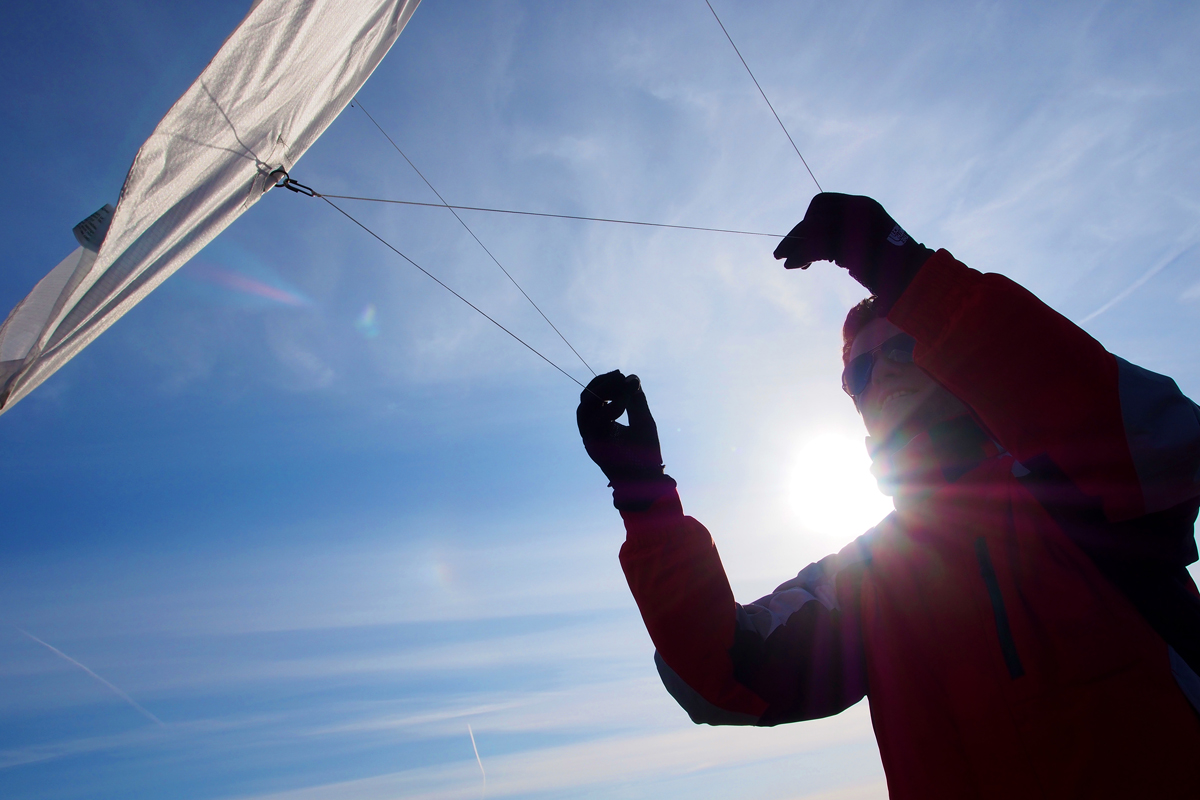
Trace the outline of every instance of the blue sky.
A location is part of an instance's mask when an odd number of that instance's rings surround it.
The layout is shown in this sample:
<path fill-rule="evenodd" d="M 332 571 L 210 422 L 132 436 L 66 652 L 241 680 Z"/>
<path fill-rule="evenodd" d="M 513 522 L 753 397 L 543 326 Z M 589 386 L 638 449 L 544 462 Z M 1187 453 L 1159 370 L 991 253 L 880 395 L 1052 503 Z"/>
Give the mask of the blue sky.
<path fill-rule="evenodd" d="M 0 421 L 0 795 L 16 798 L 479 798 L 484 787 L 466 726 L 471 725 L 493 797 L 881 798 L 886 792 L 864 704 L 830 720 L 767 730 L 696 728 L 664 693 L 615 556 L 624 534 L 600 473 L 584 456 L 572 419 L 579 388 L 318 202 L 273 191 L 205 251 Z M 714 3 L 825 189 L 874 195 L 918 240 L 1021 282 L 1121 355 L 1199 394 L 1200 237 L 1200 9 L 1182 3 Z M 815 189 L 702 1 L 553 3 L 425 0 L 360 99 L 451 203 L 786 232 L 801 216 Z M 840 317 L 865 292 L 834 267 L 786 274 L 770 256 L 774 240 L 464 213 L 464 218 L 598 371 L 619 367 L 642 375 L 686 509 L 713 530 L 738 597 L 749 601 L 864 530 L 887 508 L 867 476 L 858 420 L 838 387 Z M 69 228 L 116 195 L 136 149 L 245 13 L 245 2 L 43 4 L 8 3 L 0 36 L 0 172 L 5 202 L 0 306 L 8 310 L 75 245 Z M 347 204 L 366 223 L 582 380 L 588 374 L 446 211 Z M 325 193 L 435 200 L 358 109 L 347 109 L 292 173 Z M 129 695 L 148 715 L 21 631 L 56 647 Z"/>

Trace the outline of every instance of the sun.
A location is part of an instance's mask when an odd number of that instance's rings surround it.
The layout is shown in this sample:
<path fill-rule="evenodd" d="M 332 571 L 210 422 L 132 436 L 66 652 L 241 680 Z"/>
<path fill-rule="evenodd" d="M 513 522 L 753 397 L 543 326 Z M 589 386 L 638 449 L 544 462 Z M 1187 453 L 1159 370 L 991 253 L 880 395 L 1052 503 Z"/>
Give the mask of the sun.
<path fill-rule="evenodd" d="M 845 543 L 872 527 L 893 510 L 892 500 L 880 492 L 869 470 L 870 462 L 862 439 L 840 433 L 824 432 L 805 441 L 798 452 L 789 475 L 788 486 L 792 507 L 799 523 L 811 532 L 839 543 Z"/>

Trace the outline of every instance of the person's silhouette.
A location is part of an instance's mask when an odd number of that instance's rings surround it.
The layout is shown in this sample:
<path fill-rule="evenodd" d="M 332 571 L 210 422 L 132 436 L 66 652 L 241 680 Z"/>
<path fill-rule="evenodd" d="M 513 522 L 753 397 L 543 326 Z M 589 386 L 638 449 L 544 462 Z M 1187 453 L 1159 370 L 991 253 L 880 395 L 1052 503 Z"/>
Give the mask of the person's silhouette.
<path fill-rule="evenodd" d="M 833 260 L 873 293 L 845 319 L 842 384 L 862 416 L 879 486 L 895 498 L 896 511 L 838 553 L 810 565 L 766 597 L 744 605 L 735 602 L 712 539 L 701 523 L 684 515 L 675 482 L 664 473 L 656 429 L 638 378 L 613 372 L 597 377 L 583 393 L 576 416 L 587 451 L 608 477 L 628 534 L 620 560 L 657 651 L 655 660 L 666 687 L 696 723 L 770 725 L 834 715 L 867 696 L 892 798 L 1059 798 L 1200 797 L 1200 677 L 1200 597 L 1185 568 L 1197 558 L 1193 527 L 1200 504 L 1200 411 L 1170 380 L 1115 357 L 1079 328 L 1002 275 L 976 273 L 942 250 L 936 253 L 917 243 L 871 198 L 823 193 L 774 253 L 789 269 Z M 628 427 L 614 420 L 628 409 Z"/>

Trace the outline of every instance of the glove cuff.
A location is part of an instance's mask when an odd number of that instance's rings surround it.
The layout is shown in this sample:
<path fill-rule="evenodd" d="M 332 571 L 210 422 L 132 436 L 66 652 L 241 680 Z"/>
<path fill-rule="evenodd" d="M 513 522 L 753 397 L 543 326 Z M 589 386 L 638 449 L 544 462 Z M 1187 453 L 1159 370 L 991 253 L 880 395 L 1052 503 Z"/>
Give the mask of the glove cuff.
<path fill-rule="evenodd" d="M 904 292 L 928 259 L 934 255 L 934 251 L 908 237 L 898 226 L 894 229 L 908 240 L 898 247 L 890 243 L 885 245 L 878 263 L 849 269 L 851 276 L 878 297 L 878 306 L 885 315 Z"/>
<path fill-rule="evenodd" d="M 621 512 L 637 512 L 647 510 L 660 498 L 674 491 L 677 485 L 675 480 L 664 473 L 649 475 L 642 478 L 614 480 L 609 485 L 613 490 L 613 506 Z"/>

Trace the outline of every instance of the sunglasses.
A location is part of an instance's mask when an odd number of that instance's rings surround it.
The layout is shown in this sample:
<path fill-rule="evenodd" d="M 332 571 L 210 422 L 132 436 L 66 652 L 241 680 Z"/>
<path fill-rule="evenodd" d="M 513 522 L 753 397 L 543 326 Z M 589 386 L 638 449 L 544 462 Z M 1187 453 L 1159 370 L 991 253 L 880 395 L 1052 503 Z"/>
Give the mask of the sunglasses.
<path fill-rule="evenodd" d="M 912 363 L 915 339 L 907 334 L 899 334 L 888 339 L 878 346 L 853 358 L 846 366 L 842 374 L 842 389 L 857 402 L 858 397 L 865 391 L 871 380 L 876 355 L 880 354 L 886 359 L 895 363 Z"/>

